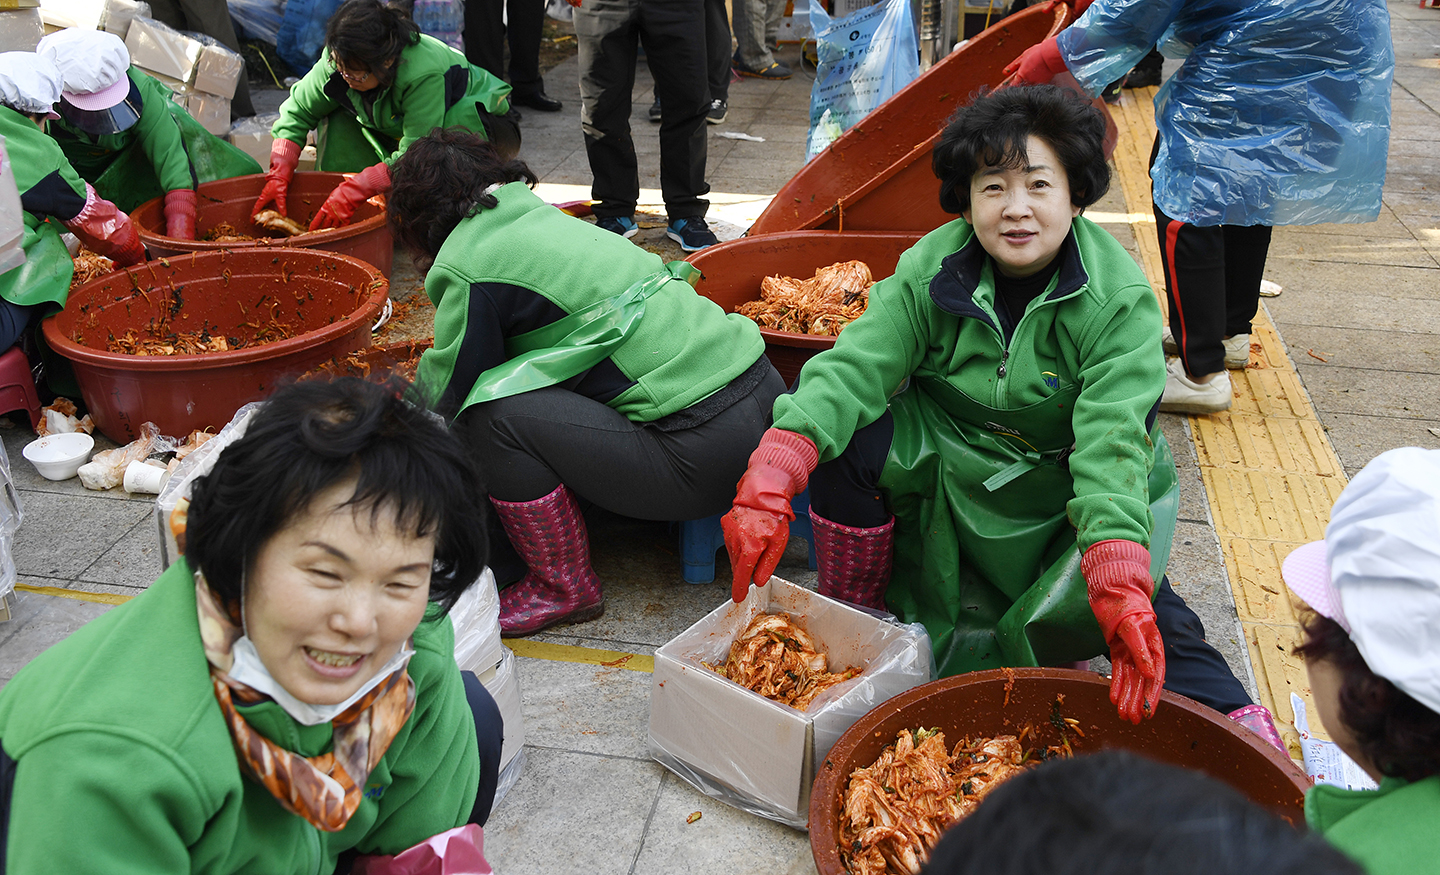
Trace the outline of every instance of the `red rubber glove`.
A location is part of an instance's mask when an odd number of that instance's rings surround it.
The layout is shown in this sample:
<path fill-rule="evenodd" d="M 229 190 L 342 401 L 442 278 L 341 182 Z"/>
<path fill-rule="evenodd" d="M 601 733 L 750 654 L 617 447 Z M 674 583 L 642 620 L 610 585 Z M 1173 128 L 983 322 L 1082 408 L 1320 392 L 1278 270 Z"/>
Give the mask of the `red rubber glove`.
<path fill-rule="evenodd" d="M 1111 651 L 1112 675 L 1110 697 L 1122 718 L 1136 724 L 1153 715 L 1158 704 L 1165 673 L 1164 646 L 1156 622 L 1151 599 L 1154 583 L 1149 571 L 1150 551 L 1137 543 L 1124 540 L 1107 540 L 1092 545 L 1082 557 L 1081 570 L 1086 582 L 1090 604 Z"/>
<path fill-rule="evenodd" d="M 187 189 L 179 189 L 166 193 L 164 203 L 164 211 L 166 222 L 166 236 L 179 239 L 194 240 L 195 233 L 197 201 L 195 191 Z"/>
<path fill-rule="evenodd" d="M 732 598 L 737 603 L 743 601 L 753 580 L 761 587 L 768 582 L 785 549 L 788 539 L 788 521 L 795 519 L 789 500 L 805 489 L 809 474 L 818 463 L 818 450 L 811 440 L 797 433 L 771 428 L 765 432 L 757 448 L 750 457 L 747 470 L 739 482 L 733 508 L 721 520 L 727 551 L 733 568 Z"/>
<path fill-rule="evenodd" d="M 114 203 L 99 197 L 87 181 L 86 186 L 87 199 L 84 207 L 73 219 L 64 222 L 65 227 L 77 236 L 88 249 L 111 259 L 117 267 L 126 267 L 146 261 L 146 254 L 137 232 L 127 214 L 115 207 Z"/>
<path fill-rule="evenodd" d="M 342 182 L 332 192 L 309 226 L 310 231 L 342 227 L 349 223 L 357 207 L 371 197 L 389 190 L 391 183 L 388 167 L 383 161 L 365 169 Z"/>
<path fill-rule="evenodd" d="M 303 148 L 302 144 L 280 137 L 272 143 L 270 167 L 265 176 L 266 182 L 259 197 L 251 211 L 252 216 L 273 202 L 277 211 L 282 215 L 288 215 L 286 200 L 289 185 L 299 161 L 300 155 Z"/>
<path fill-rule="evenodd" d="M 1012 86 L 1046 84 L 1059 74 L 1067 72 L 1067 68 L 1060 54 L 1057 38 L 1052 36 L 1025 51 L 1014 61 L 1004 68 L 1003 75 L 1010 78 L 1013 74 Z"/>

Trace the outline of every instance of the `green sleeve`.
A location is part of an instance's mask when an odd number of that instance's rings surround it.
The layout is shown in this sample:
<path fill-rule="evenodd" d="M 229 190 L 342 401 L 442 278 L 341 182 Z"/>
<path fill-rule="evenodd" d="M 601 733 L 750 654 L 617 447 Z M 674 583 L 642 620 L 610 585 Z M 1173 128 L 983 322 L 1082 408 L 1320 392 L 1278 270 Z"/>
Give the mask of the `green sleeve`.
<path fill-rule="evenodd" d="M 325 93 L 325 87 L 330 78 L 332 71 L 327 47 L 316 63 L 304 77 L 290 89 L 290 94 L 279 108 L 280 118 L 272 128 L 273 137 L 287 139 L 303 145 L 309 132 L 316 129 L 320 120 L 336 110 L 340 104 Z"/>
<path fill-rule="evenodd" d="M 150 163 L 163 189 L 167 192 L 183 189 L 193 189 L 196 184 L 189 157 L 178 124 L 171 114 L 169 90 L 159 82 L 132 66 L 128 73 L 141 92 L 143 105 L 141 116 L 135 127 L 136 136 Z"/>
<path fill-rule="evenodd" d="M 57 141 L 23 116 L 7 107 L 0 106 L 0 136 L 4 137 L 4 149 L 9 157 L 18 191 L 24 201 L 24 195 L 53 174 L 83 202 L 86 197 L 86 186 L 65 155 Z M 45 184 L 55 184 L 52 179 Z M 73 215 L 60 218 L 70 219 Z"/>
<path fill-rule="evenodd" d="M 855 431 L 876 421 L 885 411 L 889 398 L 918 366 L 926 350 L 928 331 L 921 301 L 927 303 L 928 278 L 935 270 L 924 271 L 911 249 L 901 256 L 895 275 L 872 285 L 866 311 L 840 333 L 833 348 L 816 355 L 803 366 L 794 394 L 781 395 L 774 404 L 774 427 L 804 435 L 816 444 L 821 462 L 831 461 L 844 451 Z"/>
<path fill-rule="evenodd" d="M 398 95 L 399 112 L 402 122 L 402 132 L 397 149 L 385 159 L 387 164 L 393 164 L 408 148 L 415 141 L 430 134 L 435 128 L 444 126 L 445 110 L 445 83 L 443 71 L 436 71 L 411 82 L 402 94 Z"/>
<path fill-rule="evenodd" d="M 1068 517 L 1077 530 L 1077 542 L 1082 551 L 1101 540 L 1124 539 L 1149 547 L 1153 521 L 1149 508 L 1148 475 L 1154 463 L 1154 450 L 1146 423 L 1163 391 L 1165 370 L 1162 352 L 1154 340 L 1162 328 L 1159 306 L 1149 285 L 1120 289 L 1080 332 L 1078 380 L 1081 385 L 1072 420 L 1076 446 L 1068 461 L 1076 496 L 1067 504 Z"/>
<path fill-rule="evenodd" d="M 205 802 L 192 779 L 168 754 L 113 731 L 76 731 L 63 734 L 28 749 L 18 761 L 10 808 L 6 872 L 26 873 L 103 872 L 113 875 L 158 875 L 192 872 L 188 846 L 200 838 L 207 815 L 217 808 Z"/>
<path fill-rule="evenodd" d="M 470 284 L 437 264 L 428 271 L 425 280 L 427 294 L 435 307 L 433 347 L 422 354 L 417 371 L 416 383 L 425 399 L 432 405 L 438 403 L 451 381 L 465 335 L 469 305 Z"/>

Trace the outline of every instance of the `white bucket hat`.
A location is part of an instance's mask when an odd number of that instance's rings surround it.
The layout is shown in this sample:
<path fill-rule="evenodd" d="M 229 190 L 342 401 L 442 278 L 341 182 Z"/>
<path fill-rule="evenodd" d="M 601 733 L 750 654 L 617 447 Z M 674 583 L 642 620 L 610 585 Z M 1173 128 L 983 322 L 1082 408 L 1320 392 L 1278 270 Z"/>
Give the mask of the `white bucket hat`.
<path fill-rule="evenodd" d="M 1440 450 L 1405 448 L 1385 452 L 1367 464 L 1345 488 L 1333 508 L 1325 539 L 1298 547 L 1283 562 L 1282 575 L 1288 587 L 1318 613 L 1337 622 L 1347 632 L 1371 670 L 1435 712 L 1440 713 Z"/>
<path fill-rule="evenodd" d="M 0 52 L 0 103 L 24 113 L 44 113 L 50 118 L 59 118 L 54 112 L 54 104 L 60 99 L 62 88 L 62 78 L 59 70 L 54 64 L 35 53 L 27 52 Z"/>
<path fill-rule="evenodd" d="M 37 47 L 37 52 L 50 60 L 59 68 L 64 79 L 63 98 L 77 108 L 87 111 L 107 110 L 124 100 L 129 93 L 130 83 L 127 75 L 130 59 L 126 46 L 118 36 L 104 31 L 68 28 L 43 37 Z"/>

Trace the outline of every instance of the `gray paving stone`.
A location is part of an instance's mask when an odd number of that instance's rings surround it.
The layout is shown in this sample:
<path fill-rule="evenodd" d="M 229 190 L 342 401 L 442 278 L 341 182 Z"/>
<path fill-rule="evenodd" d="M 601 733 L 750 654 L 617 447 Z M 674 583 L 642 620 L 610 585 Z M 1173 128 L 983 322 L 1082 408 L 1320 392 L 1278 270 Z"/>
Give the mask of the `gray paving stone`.
<path fill-rule="evenodd" d="M 22 495 L 25 516 L 15 536 L 14 557 L 19 573 L 50 578 L 75 579 L 101 555 L 123 538 L 149 511 L 151 502 L 100 500 L 90 496 L 63 495 L 34 491 Z"/>
<path fill-rule="evenodd" d="M 103 583 L 123 587 L 147 588 L 161 574 L 161 568 L 158 525 L 153 517 L 153 500 L 150 504 L 151 511 L 138 521 L 135 525 L 79 575 L 79 580 L 91 583 Z"/>
<path fill-rule="evenodd" d="M 1416 446 L 1428 449 L 1440 449 L 1440 439 L 1429 429 L 1440 429 L 1440 416 L 1429 415 L 1425 418 L 1409 419 L 1330 412 L 1322 417 L 1327 434 L 1348 476 L 1353 476 L 1373 458 L 1386 450 L 1408 446 Z"/>
<path fill-rule="evenodd" d="M 1347 367 L 1386 372 L 1404 372 L 1430 374 L 1440 372 L 1440 325 L 1414 325 L 1412 331 L 1371 329 L 1358 326 L 1348 328 L 1299 324 L 1290 324 L 1285 328 L 1283 337 L 1296 361 L 1304 368 Z"/>
<path fill-rule="evenodd" d="M 16 590 L 10 598 L 14 599 L 11 619 L 0 624 L 0 687 L 34 658 L 93 619 L 110 610 L 112 606 Z M 19 582 L 37 586 L 51 585 L 40 578 L 22 577 Z"/>
<path fill-rule="evenodd" d="M 1339 413 L 1415 420 L 1436 419 L 1436 399 L 1440 397 L 1440 374 L 1396 373 L 1349 368 L 1305 367 L 1300 371 L 1315 408 L 1323 413 Z"/>
<path fill-rule="evenodd" d="M 642 848 L 635 862 L 633 875 L 682 875 L 727 872 L 784 873 L 814 871 L 808 834 L 746 813 L 705 796 L 670 773 L 664 779 Z M 692 823 L 686 820 L 697 811 L 701 817 Z"/>
<path fill-rule="evenodd" d="M 619 757 L 646 759 L 651 674 L 644 672 L 577 663 L 519 658 L 518 671 L 523 698 L 527 745 Z M 597 646 L 594 640 L 546 635 L 545 640 L 572 645 Z M 606 647 L 627 652 L 651 652 L 650 648 L 610 643 Z"/>

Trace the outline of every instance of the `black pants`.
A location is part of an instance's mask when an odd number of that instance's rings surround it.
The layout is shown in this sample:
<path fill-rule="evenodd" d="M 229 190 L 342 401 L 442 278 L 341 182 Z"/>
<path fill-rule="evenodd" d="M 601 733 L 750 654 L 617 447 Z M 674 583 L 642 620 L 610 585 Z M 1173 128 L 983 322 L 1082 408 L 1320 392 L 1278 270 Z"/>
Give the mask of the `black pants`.
<path fill-rule="evenodd" d="M 710 100 L 728 101 L 728 89 L 731 78 L 732 46 L 732 35 L 730 21 L 727 13 L 725 0 L 705 0 L 705 21 L 707 68 L 707 76 Z"/>
<path fill-rule="evenodd" d="M 1202 621 L 1175 591 L 1164 577 L 1154 601 L 1157 625 L 1165 645 L 1166 663 L 1165 689 L 1188 697 L 1226 714 L 1252 702 L 1220 653 L 1207 643 Z M 891 517 L 878 484 L 893 438 L 894 424 L 888 411 L 876 422 L 857 431 L 844 452 L 838 458 L 818 466 L 809 481 L 811 508 L 821 516 L 842 525 L 867 528 L 883 525 Z"/>
<path fill-rule="evenodd" d="M 497 788 L 504 733 L 503 718 L 494 700 L 476 676 L 470 671 L 461 671 L 467 701 L 474 717 L 480 761 L 480 781 L 476 799 L 469 822 L 483 827 L 490 814 Z"/>
<path fill-rule="evenodd" d="M 466 0 L 464 7 L 465 26 L 464 41 L 467 60 L 498 78 L 505 78 L 504 50 L 507 39 L 510 47 L 509 80 L 515 94 L 533 94 L 544 89 L 537 60 L 542 36 L 545 0 Z"/>
<path fill-rule="evenodd" d="M 593 213 L 598 217 L 632 216 L 639 197 L 638 161 L 629 124 L 638 44 L 643 38 L 648 62 L 663 109 L 659 133 L 661 192 L 670 220 L 703 216 L 710 203 L 702 197 L 710 191 L 705 178 L 707 149 L 705 116 L 710 102 L 707 80 L 707 34 L 705 0 L 586 0 L 574 14 L 580 70 L 581 120 L 592 176 Z"/>

